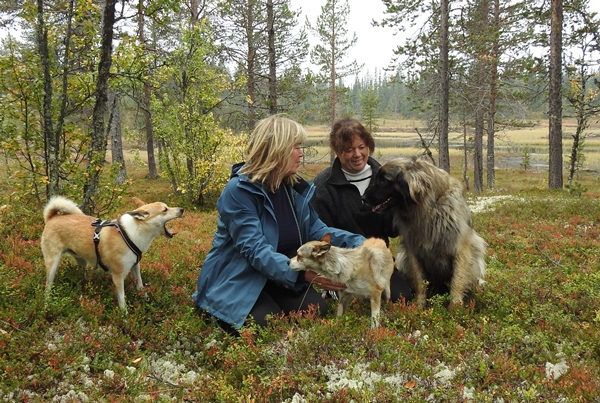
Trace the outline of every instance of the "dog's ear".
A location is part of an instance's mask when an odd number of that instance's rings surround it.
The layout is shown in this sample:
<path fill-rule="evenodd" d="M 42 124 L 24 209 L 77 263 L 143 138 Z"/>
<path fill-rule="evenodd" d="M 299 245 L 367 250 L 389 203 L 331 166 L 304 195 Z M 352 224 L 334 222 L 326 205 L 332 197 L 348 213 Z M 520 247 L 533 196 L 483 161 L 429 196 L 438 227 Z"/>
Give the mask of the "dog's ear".
<path fill-rule="evenodd" d="M 315 246 L 311 254 L 313 258 L 317 259 L 323 257 L 330 249 L 331 245 L 327 243 L 326 244 L 320 245 Z"/>
<path fill-rule="evenodd" d="M 326 242 L 324 243 L 330 244 L 331 233 L 327 233 L 322 237 L 321 242 Z"/>
<path fill-rule="evenodd" d="M 131 211 L 124 213 L 130 215 L 135 218 L 139 220 L 143 220 L 146 218 L 147 214 L 145 214 L 136 210 L 132 211 Z"/>
<path fill-rule="evenodd" d="M 403 165 L 396 174 L 394 185 L 396 190 L 405 197 L 406 201 L 411 201 L 418 205 L 423 204 L 430 188 L 430 180 L 429 180 L 426 168 L 426 161 L 424 165 L 423 160 L 412 157 L 410 163 Z"/>
<path fill-rule="evenodd" d="M 407 199 L 417 202 L 414 199 L 411 184 L 411 179 L 410 173 L 405 172 L 401 170 L 399 170 L 396 175 L 394 180 L 390 184 L 405 200 Z"/>
<path fill-rule="evenodd" d="M 136 197 L 133 197 L 132 200 L 136 207 L 138 208 L 146 204 L 148 204 L 147 203 Z"/>

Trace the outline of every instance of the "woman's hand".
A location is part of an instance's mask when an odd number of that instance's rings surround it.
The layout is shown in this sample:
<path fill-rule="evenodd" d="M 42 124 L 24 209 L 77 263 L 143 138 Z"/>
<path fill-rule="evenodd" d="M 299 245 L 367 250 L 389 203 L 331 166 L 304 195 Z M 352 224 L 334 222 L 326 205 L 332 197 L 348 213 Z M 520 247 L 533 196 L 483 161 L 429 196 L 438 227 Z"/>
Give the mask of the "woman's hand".
<path fill-rule="evenodd" d="M 346 289 L 346 284 L 340 283 L 330 280 L 311 270 L 306 270 L 304 276 L 305 280 L 310 283 L 314 284 L 323 289 L 329 291 L 342 291 Z"/>

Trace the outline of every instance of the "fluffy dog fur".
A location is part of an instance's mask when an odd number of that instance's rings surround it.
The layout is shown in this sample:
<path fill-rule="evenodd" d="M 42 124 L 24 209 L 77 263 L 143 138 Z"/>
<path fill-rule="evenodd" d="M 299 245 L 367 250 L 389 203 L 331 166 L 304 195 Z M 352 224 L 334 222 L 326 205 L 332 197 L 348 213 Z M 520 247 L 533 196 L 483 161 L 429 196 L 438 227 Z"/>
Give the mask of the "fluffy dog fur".
<path fill-rule="evenodd" d="M 298 271 L 311 270 L 331 280 L 345 284 L 347 288 L 340 292 L 340 301 L 337 312 L 337 316 L 341 316 L 347 309 L 352 296 L 369 297 L 371 305 L 371 328 L 378 327 L 382 293 L 387 301 L 390 297 L 390 278 L 394 269 L 393 256 L 383 240 L 375 238 L 368 238 L 360 247 L 352 249 L 341 248 L 330 245 L 330 234 L 326 234 L 321 241 L 315 241 L 307 242 L 299 248 L 295 257 L 291 259 L 289 264 L 292 269 Z"/>
<path fill-rule="evenodd" d="M 427 296 L 449 292 L 452 304 L 462 304 L 467 293 L 475 288 L 485 277 L 486 266 L 485 261 L 486 243 L 475 231 L 472 226 L 471 213 L 465 198 L 462 184 L 446 172 L 425 160 L 412 157 L 392 160 L 381 167 L 372 184 L 363 194 L 363 201 L 375 211 L 394 209 L 394 223 L 402 238 L 403 252 L 399 253 L 396 259 L 396 266 L 410 278 L 412 288 L 415 293 L 415 302 L 421 307 L 425 307 Z"/>
<path fill-rule="evenodd" d="M 41 247 L 44 258 L 46 271 L 46 295 L 50 291 L 63 253 L 67 253 L 73 256 L 81 268 L 85 269 L 87 263 L 96 267 L 97 260 L 93 238 L 95 229 L 91 224 L 96 218 L 84 215 L 74 202 L 61 196 L 55 196 L 49 200 L 44 210 L 45 227 L 41 239 Z M 177 207 L 169 208 L 166 204 L 159 202 L 147 204 L 134 196 L 133 201 L 137 208 L 120 216 L 118 220 L 120 226 L 142 253 L 147 251 L 154 239 L 161 234 L 170 239 L 173 235 L 165 226 L 168 221 L 182 216 L 183 208 Z M 124 278 L 132 271 L 138 292 L 144 287 L 136 254 L 127 245 L 116 227 L 105 227 L 100 231 L 99 252 L 101 261 L 109 268 L 115 287 L 119 307 L 125 308 Z"/>

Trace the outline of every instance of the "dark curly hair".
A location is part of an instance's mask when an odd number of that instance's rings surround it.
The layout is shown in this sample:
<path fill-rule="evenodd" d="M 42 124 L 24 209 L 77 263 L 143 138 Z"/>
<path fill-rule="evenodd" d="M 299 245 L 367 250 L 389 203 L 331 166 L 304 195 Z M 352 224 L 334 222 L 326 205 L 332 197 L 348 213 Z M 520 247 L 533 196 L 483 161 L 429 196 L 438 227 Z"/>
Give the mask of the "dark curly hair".
<path fill-rule="evenodd" d="M 335 122 L 329 136 L 330 147 L 336 154 L 340 154 L 351 147 L 352 140 L 355 135 L 358 135 L 369 149 L 371 154 L 373 154 L 375 147 L 375 143 L 372 134 L 357 120 L 353 118 L 343 118 Z"/>

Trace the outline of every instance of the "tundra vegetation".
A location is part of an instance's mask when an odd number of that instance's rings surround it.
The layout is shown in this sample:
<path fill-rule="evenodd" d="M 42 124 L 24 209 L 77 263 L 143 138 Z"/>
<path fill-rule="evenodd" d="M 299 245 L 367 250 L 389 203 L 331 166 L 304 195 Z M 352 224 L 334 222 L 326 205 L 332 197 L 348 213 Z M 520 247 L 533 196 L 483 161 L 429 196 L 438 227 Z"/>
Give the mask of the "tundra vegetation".
<path fill-rule="evenodd" d="M 2 177 L 0 226 L 0 400 L 10 402 L 204 401 L 209 402 L 348 402 L 352 401 L 421 402 L 459 402 L 595 401 L 600 389 L 600 272 L 599 267 L 600 231 L 598 170 L 578 173 L 579 192 L 548 190 L 544 168 L 519 169 L 521 151 L 515 146 L 511 156 L 516 162 L 513 168 L 497 169 L 497 190 L 478 194 L 468 192 L 475 228 L 488 243 L 488 281 L 465 307 L 448 310 L 448 296 L 436 297 L 424 311 L 406 303 L 384 304 L 380 329 L 370 329 L 368 302 L 353 303 L 341 319 L 335 317 L 336 300 L 328 300 L 332 308 L 327 318 L 318 320 L 311 312 L 289 318 L 274 318 L 268 328 L 246 327 L 238 339 L 220 331 L 206 315 L 195 310 L 190 299 L 216 226 L 215 196 L 208 197 L 201 209 L 190 202 L 183 217 L 169 226 L 177 235 L 172 239 L 158 238 L 140 262 L 150 297 L 137 296 L 131 278 L 126 279 L 128 315 L 117 308 L 109 276 L 101 270 L 78 271 L 75 261 L 65 257 L 49 302 L 44 303 L 45 272 L 38 242 L 43 228 L 41 210 L 34 196 L 15 193 Z M 131 161 L 129 172 L 131 184 L 117 203 L 117 213 L 131 208 L 130 197 L 136 195 L 178 206 L 181 198 L 172 191 L 168 178 L 148 179 L 145 165 Z M 309 179 L 329 162 L 306 163 L 301 174 Z M 382 160 L 408 151 L 390 148 L 381 150 Z M 459 166 L 460 153 L 452 163 Z"/>

